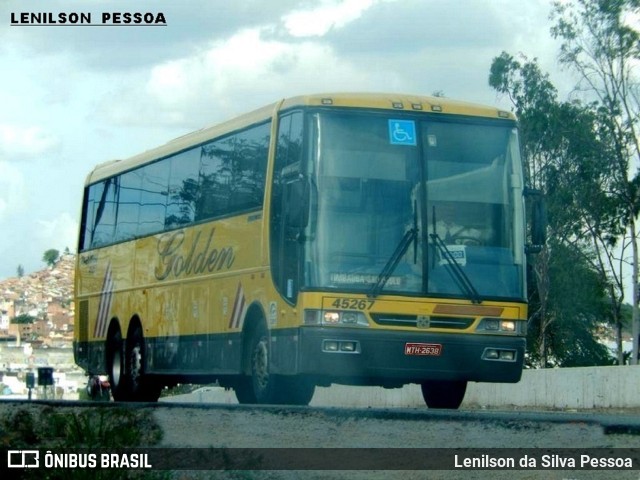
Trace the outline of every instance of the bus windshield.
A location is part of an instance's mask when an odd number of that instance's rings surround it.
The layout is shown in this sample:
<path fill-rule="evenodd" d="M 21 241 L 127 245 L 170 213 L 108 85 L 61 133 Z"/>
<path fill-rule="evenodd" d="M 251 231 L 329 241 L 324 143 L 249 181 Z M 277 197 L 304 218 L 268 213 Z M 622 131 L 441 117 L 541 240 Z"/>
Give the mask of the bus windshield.
<path fill-rule="evenodd" d="M 427 119 L 403 115 L 319 112 L 312 117 L 316 138 L 308 167 L 312 187 L 311 216 L 305 243 L 304 282 L 306 288 L 385 294 L 417 295 L 464 298 L 474 301 L 502 298 L 523 299 L 526 295 L 524 276 L 524 217 L 522 176 L 516 130 L 513 122 L 466 119 L 447 122 L 432 115 Z"/>

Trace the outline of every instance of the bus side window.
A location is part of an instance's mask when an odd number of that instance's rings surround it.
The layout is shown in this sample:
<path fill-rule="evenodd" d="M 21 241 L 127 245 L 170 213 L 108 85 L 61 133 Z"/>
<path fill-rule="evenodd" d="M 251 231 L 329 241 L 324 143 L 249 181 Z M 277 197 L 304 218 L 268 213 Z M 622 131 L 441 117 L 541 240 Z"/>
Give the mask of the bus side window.
<path fill-rule="evenodd" d="M 117 242 L 130 240 L 137 237 L 139 219 L 141 192 L 141 185 L 142 179 L 140 169 L 136 169 L 123 174 L 120 178 L 120 184 L 117 197 L 118 205 L 116 212 L 116 225 L 114 241 Z"/>
<path fill-rule="evenodd" d="M 113 243 L 115 233 L 117 204 L 117 195 L 119 180 L 116 176 L 115 178 L 110 178 L 90 187 L 95 188 L 93 225 L 91 229 L 91 248 L 95 248 Z"/>
<path fill-rule="evenodd" d="M 81 236 L 79 244 L 79 251 L 82 251 L 90 249 L 93 235 L 95 218 L 95 209 L 101 192 L 96 192 L 99 187 L 101 191 L 102 184 L 92 185 L 85 188 L 85 201 L 83 207 L 81 231 Z"/>
<path fill-rule="evenodd" d="M 265 123 L 250 128 L 202 146 L 200 156 L 199 188 L 195 208 L 196 221 L 242 212 L 260 207 L 263 202 L 269 139 L 270 123 Z"/>
<path fill-rule="evenodd" d="M 167 214 L 167 206 L 168 198 L 173 194 L 169 188 L 169 162 L 165 160 L 147 165 L 141 169 L 142 183 L 141 189 L 140 214 L 138 229 L 138 236 L 142 236 L 151 234 L 162 231 L 165 227 L 165 223 Z"/>
<path fill-rule="evenodd" d="M 165 228 L 174 228 L 190 224 L 194 221 L 195 211 L 195 203 L 198 193 L 198 171 L 200 167 L 200 160 L 199 149 L 191 150 L 181 153 L 169 159 L 168 185 L 164 192 L 166 199 Z"/>

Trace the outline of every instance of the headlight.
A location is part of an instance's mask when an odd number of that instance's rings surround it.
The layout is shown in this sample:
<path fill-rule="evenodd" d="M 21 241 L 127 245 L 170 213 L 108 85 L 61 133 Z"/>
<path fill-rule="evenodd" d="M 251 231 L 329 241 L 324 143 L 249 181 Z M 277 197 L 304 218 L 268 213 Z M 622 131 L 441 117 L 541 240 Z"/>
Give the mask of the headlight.
<path fill-rule="evenodd" d="M 307 309 L 304 313 L 304 321 L 305 325 L 320 325 L 343 326 L 353 326 L 368 327 L 369 323 L 366 317 L 362 312 L 350 311 L 324 310 Z"/>
<path fill-rule="evenodd" d="M 500 325 L 500 329 L 501 331 L 510 332 L 515 332 L 516 330 L 516 322 L 512 320 L 501 320 Z"/>
<path fill-rule="evenodd" d="M 476 329 L 477 332 L 481 332 L 501 334 L 524 335 L 526 334 L 526 328 L 527 324 L 526 320 L 519 320 L 495 318 L 483 318 Z"/>
<path fill-rule="evenodd" d="M 325 312 L 322 316 L 322 323 L 331 325 L 340 323 L 340 313 L 336 312 Z"/>

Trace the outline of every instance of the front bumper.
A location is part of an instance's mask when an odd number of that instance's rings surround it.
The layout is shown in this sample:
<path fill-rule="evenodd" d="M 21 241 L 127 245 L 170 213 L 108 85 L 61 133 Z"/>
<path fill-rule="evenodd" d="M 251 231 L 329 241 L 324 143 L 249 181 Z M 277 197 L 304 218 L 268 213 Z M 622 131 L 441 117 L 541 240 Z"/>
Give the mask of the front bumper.
<path fill-rule="evenodd" d="M 520 381 L 522 371 L 526 340 L 522 337 L 469 334 L 456 334 L 318 327 L 302 327 L 300 331 L 300 342 L 298 372 L 319 377 L 336 383 L 358 383 L 376 385 L 399 383 L 419 383 L 426 380 L 458 380 L 513 383 Z M 434 350 L 429 350 L 430 355 L 409 355 L 405 353 L 406 343 L 441 345 L 438 356 L 433 354 Z M 487 349 L 514 353 L 512 360 L 489 359 Z M 342 345 L 348 347 L 347 351 L 340 350 Z M 332 349 L 337 344 L 337 350 L 328 351 L 328 347 Z"/>

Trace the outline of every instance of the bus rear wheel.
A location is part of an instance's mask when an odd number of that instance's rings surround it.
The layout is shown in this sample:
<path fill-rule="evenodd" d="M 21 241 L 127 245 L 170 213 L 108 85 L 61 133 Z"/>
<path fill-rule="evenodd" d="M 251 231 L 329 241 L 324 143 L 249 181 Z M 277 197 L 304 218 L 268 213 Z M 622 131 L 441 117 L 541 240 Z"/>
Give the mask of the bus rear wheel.
<path fill-rule="evenodd" d="M 450 381 L 432 380 L 423 382 L 421 386 L 422 395 L 425 402 L 429 408 L 440 409 L 458 409 L 463 401 L 466 391 L 467 381 Z"/>
<path fill-rule="evenodd" d="M 107 356 L 106 360 L 109 380 L 112 395 L 115 401 L 124 401 L 128 400 L 124 368 L 125 364 L 123 350 L 123 345 L 122 336 L 119 328 L 115 328 L 109 335 L 106 344 L 106 352 Z"/>
<path fill-rule="evenodd" d="M 161 390 L 161 386 L 155 382 L 144 372 L 145 362 L 145 346 L 141 328 L 138 324 L 129 334 L 126 343 L 127 373 L 128 371 L 127 379 L 130 401 L 143 401 L 154 402 L 158 400 Z"/>

